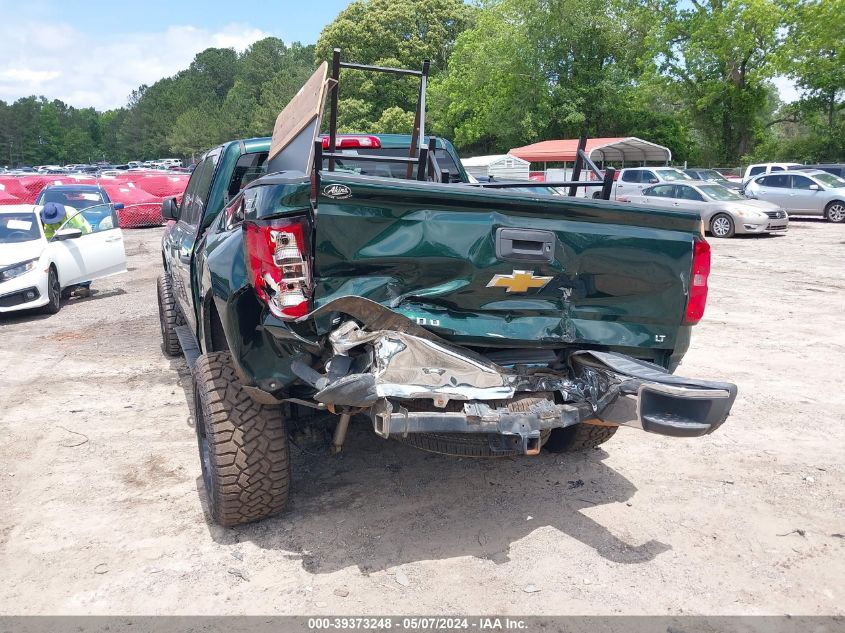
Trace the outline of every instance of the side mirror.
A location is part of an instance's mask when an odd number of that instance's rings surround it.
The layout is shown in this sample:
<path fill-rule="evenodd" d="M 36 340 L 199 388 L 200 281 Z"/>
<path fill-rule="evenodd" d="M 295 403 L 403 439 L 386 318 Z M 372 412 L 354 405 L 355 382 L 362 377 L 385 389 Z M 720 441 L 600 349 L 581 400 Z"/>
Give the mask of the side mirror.
<path fill-rule="evenodd" d="M 59 230 L 54 234 L 53 239 L 59 241 L 63 241 L 78 238 L 82 236 L 82 230 L 75 228 L 65 228 Z"/>
<path fill-rule="evenodd" d="M 809 186 L 809 190 L 816 191 L 820 191 L 821 189 L 821 187 L 817 184 L 812 184 Z"/>
<path fill-rule="evenodd" d="M 113 205 L 113 209 L 116 211 L 124 209 L 125 207 L 124 203 L 114 203 Z"/>
<path fill-rule="evenodd" d="M 655 178 L 652 178 L 648 180 L 649 185 L 650 184 L 655 184 L 659 183 L 659 180 Z"/>
<path fill-rule="evenodd" d="M 164 220 L 178 220 L 179 214 L 179 208 L 174 197 L 170 197 L 163 200 L 161 207 L 161 215 Z"/>

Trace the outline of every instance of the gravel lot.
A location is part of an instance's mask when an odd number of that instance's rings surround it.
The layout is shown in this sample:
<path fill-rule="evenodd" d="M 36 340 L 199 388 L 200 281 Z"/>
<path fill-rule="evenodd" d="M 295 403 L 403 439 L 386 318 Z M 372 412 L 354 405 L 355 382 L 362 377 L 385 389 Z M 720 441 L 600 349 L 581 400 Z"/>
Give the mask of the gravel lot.
<path fill-rule="evenodd" d="M 581 455 L 478 461 L 435 456 L 383 440 L 361 425 L 352 428 L 344 454 L 330 458 L 319 434 L 296 439 L 292 504 L 285 515 L 243 528 L 225 529 L 210 524 L 203 507 L 199 464 L 187 396 L 188 374 L 184 362 L 166 359 L 161 353 L 154 283 L 160 268 L 159 229 L 126 232 L 129 273 L 96 282 L 92 298 L 70 300 L 58 315 L 0 317 L 0 517 L 0 614 L 136 614 L 471 613 L 482 614 L 845 614 L 845 391 L 843 387 L 845 282 L 845 226 L 795 220 L 786 236 L 711 241 L 714 253 L 710 303 L 680 373 L 735 381 L 741 388 L 733 415 L 715 435 L 678 441 L 624 428 L 601 449 Z"/>

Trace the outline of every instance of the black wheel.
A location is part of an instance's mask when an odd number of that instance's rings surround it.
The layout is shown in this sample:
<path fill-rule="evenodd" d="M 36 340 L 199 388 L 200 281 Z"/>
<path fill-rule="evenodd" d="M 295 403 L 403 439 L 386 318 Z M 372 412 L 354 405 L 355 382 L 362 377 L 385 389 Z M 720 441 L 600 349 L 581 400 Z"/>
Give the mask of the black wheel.
<path fill-rule="evenodd" d="M 550 436 L 544 446 L 546 450 L 553 453 L 576 452 L 594 448 L 610 439 L 617 432 L 618 426 L 603 426 L 580 423 L 569 427 L 553 429 Z"/>
<path fill-rule="evenodd" d="M 413 433 L 405 437 L 399 435 L 391 436 L 401 442 L 425 451 L 455 456 L 468 457 L 506 457 L 522 455 L 521 449 L 501 451 L 492 451 L 489 434 L 453 433 Z M 531 396 L 519 397 L 507 405 L 510 410 L 516 412 L 525 411 L 533 404 L 540 400 L 549 399 L 540 393 L 541 397 Z M 461 411 L 464 403 L 457 401 L 450 401 L 446 410 Z M 424 405 L 415 406 L 410 402 L 407 409 L 422 410 Z M 541 444 L 548 436 L 546 432 L 541 432 Z"/>
<path fill-rule="evenodd" d="M 711 218 L 710 231 L 713 236 L 719 238 L 729 238 L 734 236 L 735 232 L 735 227 L 733 219 L 728 214 L 720 213 Z"/>
<path fill-rule="evenodd" d="M 181 347 L 175 330 L 176 326 L 183 325 L 184 321 L 175 304 L 170 277 L 165 271 L 157 279 L 157 289 L 162 345 L 164 353 L 169 356 L 176 356 L 181 354 Z"/>
<path fill-rule="evenodd" d="M 283 417 L 280 407 L 256 404 L 242 388 L 233 365 L 229 352 L 215 352 L 199 356 L 193 371 L 197 436 L 204 484 L 211 516 L 220 525 L 231 526 L 259 520 L 283 510 L 288 498 L 290 474 L 289 446 Z"/>
<path fill-rule="evenodd" d="M 839 201 L 833 201 L 828 204 L 825 210 L 825 216 L 827 220 L 833 223 L 840 223 L 845 222 L 845 202 Z"/>
<path fill-rule="evenodd" d="M 56 269 L 51 265 L 48 275 L 48 283 L 47 287 L 48 303 L 41 309 L 48 314 L 54 314 L 58 313 L 61 307 L 62 291 Z"/>

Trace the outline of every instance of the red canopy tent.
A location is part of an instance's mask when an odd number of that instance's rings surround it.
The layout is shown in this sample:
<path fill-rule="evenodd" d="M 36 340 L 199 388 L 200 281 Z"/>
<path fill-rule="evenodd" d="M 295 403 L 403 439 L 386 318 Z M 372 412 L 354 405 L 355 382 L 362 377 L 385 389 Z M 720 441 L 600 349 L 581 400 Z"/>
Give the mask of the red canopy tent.
<path fill-rule="evenodd" d="M 619 163 L 631 162 L 642 164 L 649 162 L 659 162 L 668 164 L 672 156 L 669 148 L 634 137 L 588 138 L 585 151 L 592 161 L 596 163 L 614 162 Z M 509 154 L 534 163 L 569 163 L 575 161 L 578 147 L 578 139 L 544 141 L 521 147 L 510 149 Z"/>

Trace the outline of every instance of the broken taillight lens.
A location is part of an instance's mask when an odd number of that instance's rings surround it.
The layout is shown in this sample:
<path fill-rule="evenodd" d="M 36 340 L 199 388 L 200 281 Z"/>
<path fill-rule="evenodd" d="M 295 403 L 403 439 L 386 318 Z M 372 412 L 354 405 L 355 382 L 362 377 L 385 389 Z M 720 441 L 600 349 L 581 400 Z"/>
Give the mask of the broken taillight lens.
<path fill-rule="evenodd" d="M 692 267 L 691 271 L 689 296 L 685 312 L 684 323 L 690 325 L 698 323 L 704 314 L 708 291 L 708 280 L 711 262 L 709 242 L 700 238 L 694 240 Z"/>
<path fill-rule="evenodd" d="M 309 260 L 310 229 L 306 217 L 264 221 L 249 221 L 244 223 L 247 265 L 251 282 L 258 296 L 269 308 L 272 314 L 282 319 L 295 319 L 308 313 L 311 283 Z"/>

